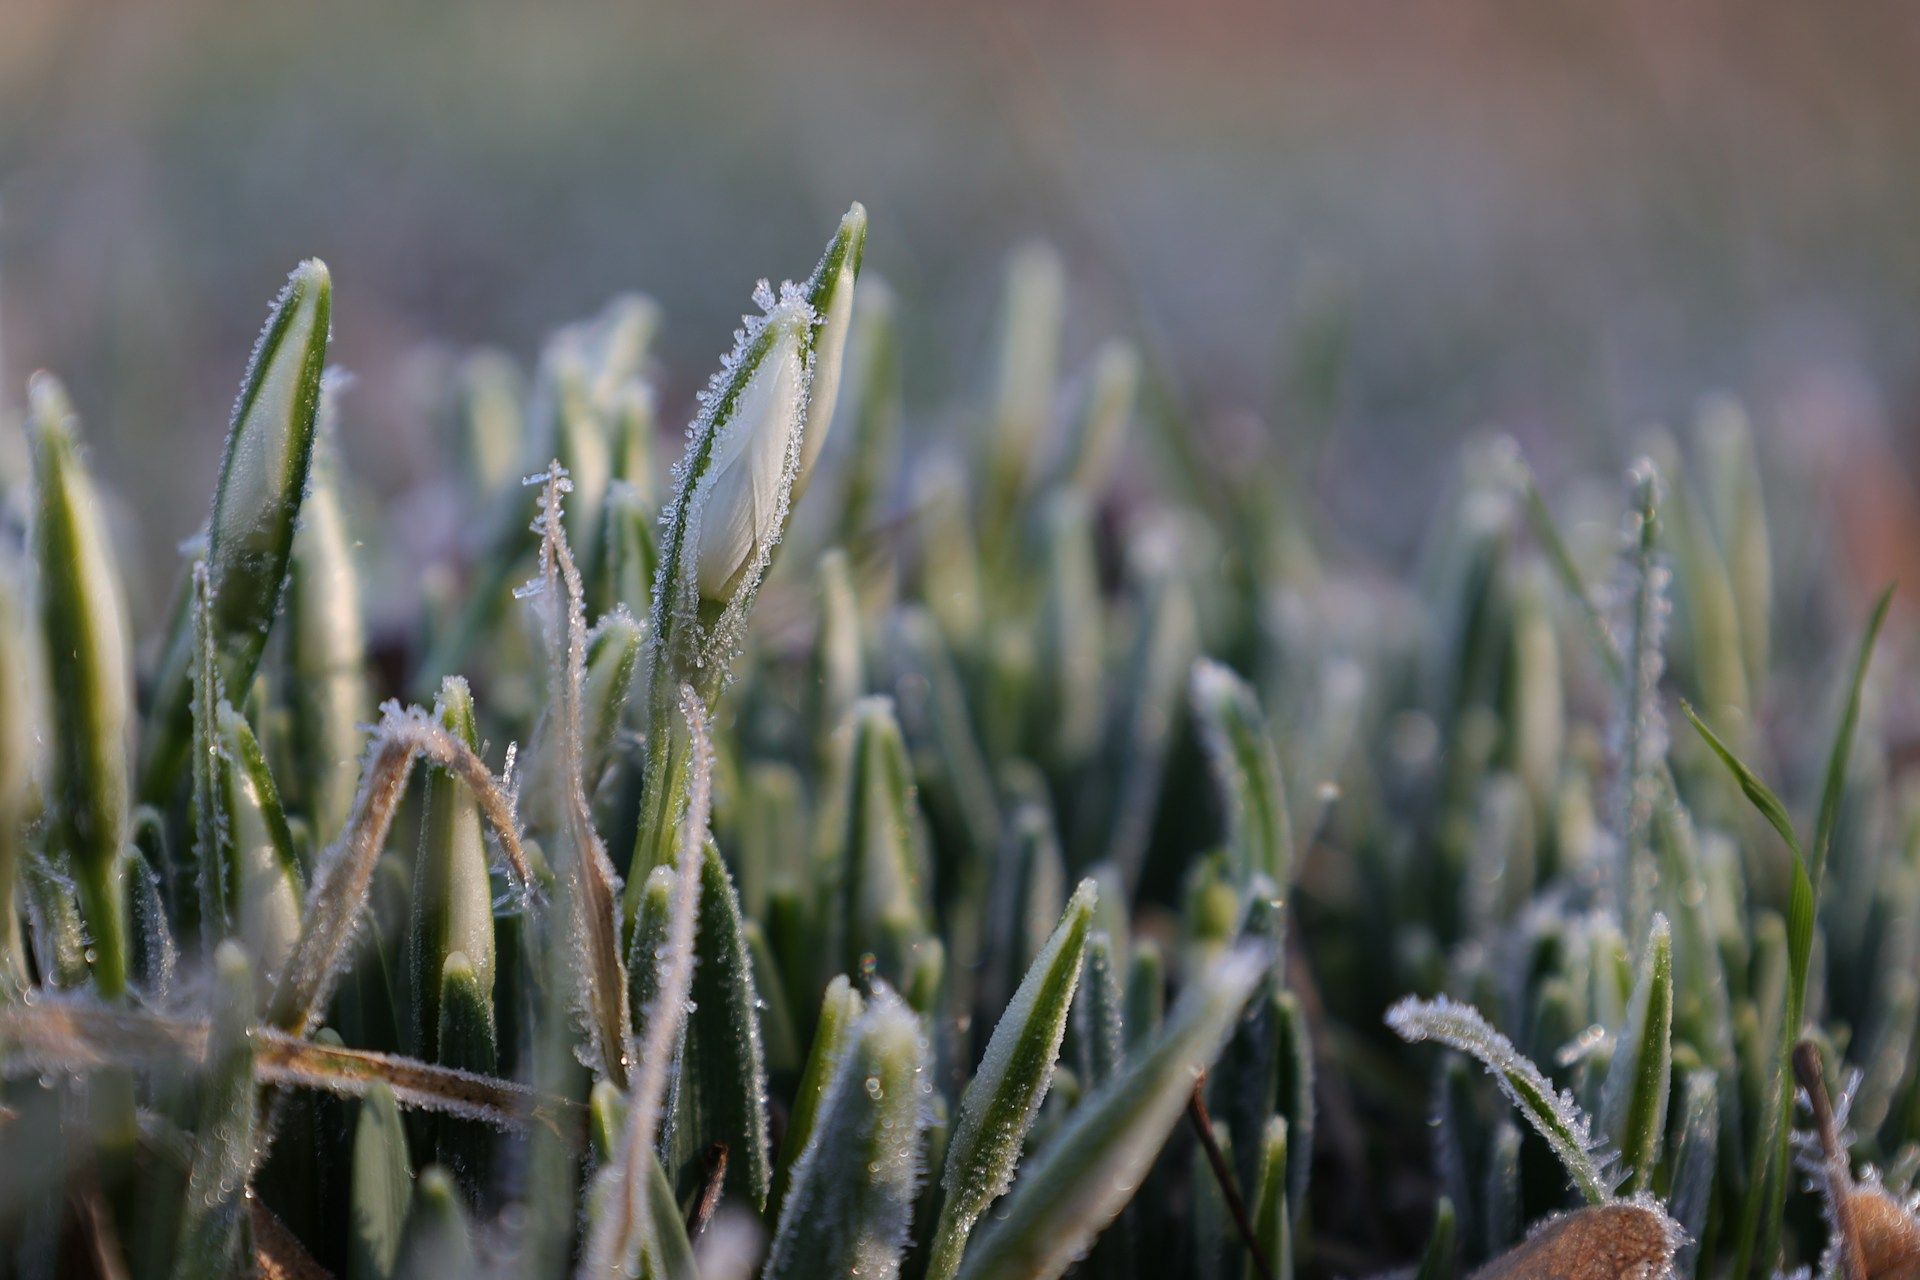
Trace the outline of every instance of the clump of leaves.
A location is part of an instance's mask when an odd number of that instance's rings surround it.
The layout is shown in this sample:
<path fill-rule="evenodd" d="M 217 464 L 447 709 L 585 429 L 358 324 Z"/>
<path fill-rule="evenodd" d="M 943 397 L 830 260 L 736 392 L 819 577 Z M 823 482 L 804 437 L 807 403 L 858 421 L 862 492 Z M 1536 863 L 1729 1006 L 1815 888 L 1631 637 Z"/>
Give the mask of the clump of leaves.
<path fill-rule="evenodd" d="M 441 498 L 453 494 L 470 540 L 422 548 L 382 520 L 351 472 L 345 380 L 327 376 L 332 280 L 317 261 L 295 269 L 247 365 L 202 535 L 188 543 L 170 616 L 140 645 L 124 602 L 112 520 L 59 383 L 36 375 L 21 416 L 32 466 L 0 473 L 0 1140 L 0 1237 L 9 1275 L 900 1276 L 908 1280 L 1285 1276 L 1411 1266 L 1423 1277 L 1738 1275 L 1805 1264 L 1855 1280 L 1912 1273 L 1920 1150 L 1920 811 L 1869 670 L 1887 601 L 1828 688 L 1832 583 L 1771 552 L 1758 453 L 1738 412 L 1716 403 L 1693 455 L 1663 439 L 1627 473 L 1619 538 L 1566 537 L 1510 444 L 1468 451 L 1409 586 L 1391 586 L 1319 531 L 1275 441 L 1213 466 L 1192 408 L 1133 344 L 1111 339 L 1074 366 L 1067 264 L 1039 245 L 1011 257 L 984 396 L 960 412 L 908 403 L 900 300 L 863 273 L 868 221 L 854 205 L 804 282 L 759 288 L 669 467 L 658 425 L 657 306 L 632 294 L 553 334 L 532 365 L 480 351 L 447 374 Z M 1814 1120 L 1804 1195 L 1789 1162 L 1796 1072 Z M 375 647 L 365 621 L 411 611 L 413 631 Z M 964 440 L 909 435 L 920 416 L 971 423 Z M 1835 1104 L 1818 1047 L 1858 1067 Z M 1822 601 L 1791 629 L 1773 618 L 1780 599 Z M 363 599 L 367 583 L 420 584 L 405 601 Z M 1818 796 L 1808 838 L 1792 816 L 1800 791 Z"/>

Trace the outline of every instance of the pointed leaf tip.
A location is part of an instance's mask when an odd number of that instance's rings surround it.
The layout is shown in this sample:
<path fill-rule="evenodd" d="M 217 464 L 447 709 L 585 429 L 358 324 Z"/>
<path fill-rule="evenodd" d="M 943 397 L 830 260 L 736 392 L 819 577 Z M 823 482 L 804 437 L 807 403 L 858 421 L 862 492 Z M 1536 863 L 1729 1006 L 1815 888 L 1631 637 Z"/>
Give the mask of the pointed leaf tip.
<path fill-rule="evenodd" d="M 927 1273 L 929 1280 L 947 1280 L 958 1271 L 968 1237 L 981 1216 L 1011 1185 L 1027 1139 L 1050 1087 L 1078 984 L 1097 895 L 1097 883 L 1089 877 L 1080 883 L 1049 940 L 1034 961 L 993 1032 L 980 1067 L 961 1098 L 959 1115 L 948 1150 L 942 1182 L 946 1192 Z"/>
<path fill-rule="evenodd" d="M 1008 1276 L 1047 1280 L 1063 1273 L 1130 1199 L 1186 1106 L 1197 1072 L 1209 1066 L 1271 962 L 1270 947 L 1242 943 L 1193 981 L 1163 1028 L 1114 1081 L 1082 1101 L 1065 1126 L 1036 1157 L 991 1223 L 971 1242 L 960 1275 L 963 1280 L 995 1280 Z"/>

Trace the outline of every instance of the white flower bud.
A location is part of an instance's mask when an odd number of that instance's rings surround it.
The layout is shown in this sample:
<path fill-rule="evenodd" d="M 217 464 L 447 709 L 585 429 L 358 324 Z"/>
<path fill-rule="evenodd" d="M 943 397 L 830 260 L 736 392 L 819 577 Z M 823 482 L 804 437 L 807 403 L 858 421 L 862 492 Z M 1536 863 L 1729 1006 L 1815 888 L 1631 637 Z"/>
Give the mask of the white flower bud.
<path fill-rule="evenodd" d="M 806 344 L 811 317 L 804 305 L 784 304 L 767 318 L 764 350 L 724 420 L 720 422 L 707 471 L 695 496 L 697 537 L 693 550 L 698 589 L 704 599 L 727 602 L 744 574 L 781 534 L 803 422 L 807 383 Z"/>
<path fill-rule="evenodd" d="M 701 411 L 689 430 L 687 451 L 674 469 L 673 495 L 664 507 L 655 585 L 646 687 L 655 691 L 655 717 L 669 710 L 661 696 L 699 669 L 704 681 L 722 681 L 774 552 L 784 533 L 808 463 L 819 454 L 852 315 L 852 285 L 862 260 L 865 212 L 856 204 L 845 217 L 806 286 L 784 284 L 777 298 L 764 280 L 754 295 L 764 314 L 748 318 L 700 400 Z M 824 403 L 812 393 L 826 390 Z"/>

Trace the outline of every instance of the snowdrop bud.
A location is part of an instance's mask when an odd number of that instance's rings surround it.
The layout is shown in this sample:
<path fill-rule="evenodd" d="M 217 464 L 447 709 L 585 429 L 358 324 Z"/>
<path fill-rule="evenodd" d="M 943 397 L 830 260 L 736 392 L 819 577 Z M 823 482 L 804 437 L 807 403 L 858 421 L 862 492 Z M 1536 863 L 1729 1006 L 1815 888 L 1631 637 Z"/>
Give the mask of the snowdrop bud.
<path fill-rule="evenodd" d="M 868 216 L 862 204 L 855 202 L 849 209 L 807 285 L 807 300 L 815 315 L 815 324 L 810 340 L 813 362 L 810 397 L 805 417 L 799 468 L 792 487 L 794 501 L 803 493 L 826 440 L 833 419 L 848 336 L 852 324 L 855 287 L 862 263 Z"/>
<path fill-rule="evenodd" d="M 746 356 L 756 364 L 736 396 L 720 408 L 717 435 L 705 475 L 694 494 L 697 536 L 692 548 L 698 589 L 701 598 L 725 604 L 750 568 L 780 535 L 790 491 L 793 463 L 806 406 L 807 376 L 805 354 L 810 317 L 806 307 L 783 303 L 768 316 L 761 340 Z"/>
<path fill-rule="evenodd" d="M 331 282 L 326 266 L 316 259 L 296 266 L 278 297 L 253 352 L 233 414 L 206 536 L 212 605 L 211 626 L 219 673 L 226 689 L 238 692 L 249 687 L 283 594 L 296 525 L 308 483 L 330 326 Z M 186 760 L 191 727 L 189 677 L 196 658 L 186 611 L 182 611 L 157 681 L 150 734 L 144 738 L 140 790 L 143 798 L 164 804 Z"/>
<path fill-rule="evenodd" d="M 102 994 L 116 998 L 125 987 L 126 925 L 122 854 L 128 837 L 129 791 L 127 760 L 131 713 L 131 669 L 121 589 L 98 498 L 74 443 L 72 406 L 56 379 L 39 373 L 29 386 L 36 502 L 33 538 L 39 574 L 39 608 L 50 686 L 59 692 L 59 714 L 54 717 L 48 796 L 55 840 L 69 855 L 97 957 L 94 974 Z"/>
<path fill-rule="evenodd" d="M 673 472 L 673 492 L 663 509 L 659 561 L 653 594 L 647 680 L 654 719 L 671 720 L 668 691 L 693 674 L 710 695 L 724 680 L 774 549 L 784 534 L 805 467 L 819 452 L 805 443 L 810 428 L 822 435 L 831 412 L 852 306 L 850 291 L 864 250 L 865 214 L 857 203 L 846 215 L 807 285 L 783 284 L 777 296 L 764 280 L 754 293 L 762 315 L 748 318 L 700 399 L 700 413 L 688 431 L 688 448 Z M 824 401 L 811 398 L 813 388 L 823 391 Z"/>
<path fill-rule="evenodd" d="M 208 553 L 214 591 L 216 627 L 230 689 L 242 689 L 248 683 L 280 599 L 298 513 L 307 486 L 329 327 L 331 284 L 325 265 L 309 259 L 293 271 L 258 345 L 235 412 L 209 531 Z"/>

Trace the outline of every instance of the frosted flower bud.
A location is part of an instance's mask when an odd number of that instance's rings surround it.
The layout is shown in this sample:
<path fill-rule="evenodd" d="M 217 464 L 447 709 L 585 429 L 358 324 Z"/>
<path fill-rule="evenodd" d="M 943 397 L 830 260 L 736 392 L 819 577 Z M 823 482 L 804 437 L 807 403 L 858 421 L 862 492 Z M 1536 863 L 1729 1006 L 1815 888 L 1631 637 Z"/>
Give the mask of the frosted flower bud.
<path fill-rule="evenodd" d="M 856 203 L 844 218 L 806 285 L 783 284 L 778 295 L 763 281 L 754 294 L 763 314 L 747 318 L 700 400 L 701 410 L 688 432 L 688 448 L 673 472 L 673 494 L 664 507 L 652 607 L 648 689 L 670 690 L 678 676 L 660 674 L 706 669 L 705 679 L 723 679 L 758 591 L 829 420 L 852 313 L 851 289 L 864 250 L 865 213 Z"/>
<path fill-rule="evenodd" d="M 783 303 L 766 318 L 766 341 L 757 363 L 719 426 L 707 473 L 695 495 L 698 536 L 693 548 L 698 591 L 702 598 L 725 604 L 748 569 L 780 537 L 806 406 L 806 345 L 810 316 L 802 304 Z"/>

